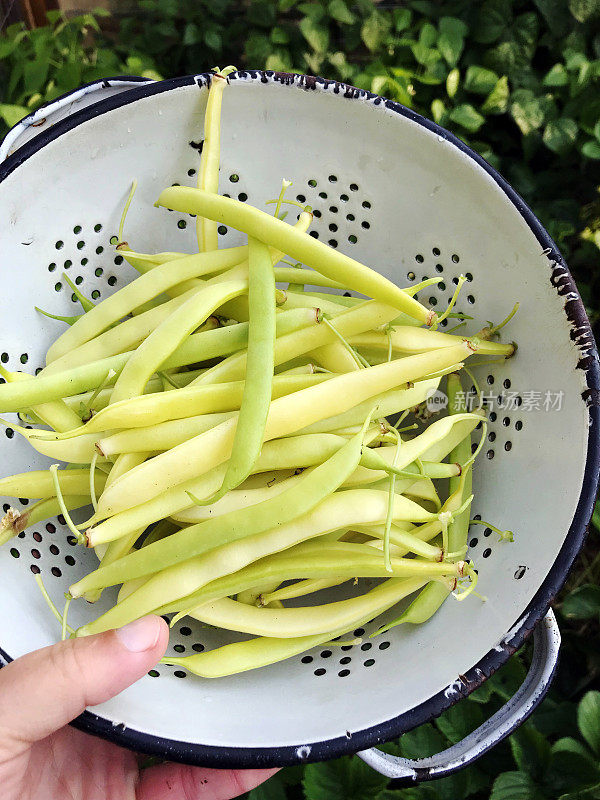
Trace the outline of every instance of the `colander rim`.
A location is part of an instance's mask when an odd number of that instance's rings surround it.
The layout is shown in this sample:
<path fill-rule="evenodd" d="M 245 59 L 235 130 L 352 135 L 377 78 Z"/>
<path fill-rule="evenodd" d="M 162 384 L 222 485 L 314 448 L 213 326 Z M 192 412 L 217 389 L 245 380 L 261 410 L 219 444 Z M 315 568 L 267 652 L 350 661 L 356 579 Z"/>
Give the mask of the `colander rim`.
<path fill-rule="evenodd" d="M 191 743 L 153 735 L 119 725 L 97 713 L 87 710 L 71 723 L 76 728 L 144 754 L 165 757 L 172 761 L 221 768 L 277 767 L 326 760 L 357 752 L 394 738 L 434 718 L 476 689 L 514 654 L 544 616 L 550 604 L 562 586 L 585 539 L 597 492 L 600 469 L 600 372 L 596 346 L 584 306 L 573 278 L 557 246 L 530 208 L 494 167 L 452 133 L 403 105 L 370 92 L 340 82 L 313 76 L 264 70 L 241 70 L 230 75 L 230 80 L 280 84 L 292 88 L 316 91 L 331 91 L 349 100 L 369 101 L 410 120 L 441 137 L 471 159 L 491 177 L 518 211 L 540 244 L 555 270 L 560 270 L 561 286 L 570 298 L 564 309 L 572 329 L 576 328 L 578 339 L 585 338 L 587 355 L 578 365 L 584 372 L 588 386 L 583 398 L 589 408 L 590 418 L 587 452 L 582 486 L 574 516 L 562 546 L 550 570 L 529 604 L 502 640 L 456 681 L 420 704 L 384 722 L 344 736 L 313 742 L 300 741 L 295 745 L 250 747 L 231 747 Z M 31 156 L 60 136 L 91 119 L 150 96 L 196 84 L 200 87 L 209 84 L 211 72 L 152 82 L 137 76 L 118 76 L 86 85 L 102 83 L 107 86 L 114 80 L 135 82 L 139 85 L 86 107 L 59 121 L 21 146 L 0 165 L 0 183 Z M 7 663 L 13 660 L 0 646 L 0 657 Z"/>

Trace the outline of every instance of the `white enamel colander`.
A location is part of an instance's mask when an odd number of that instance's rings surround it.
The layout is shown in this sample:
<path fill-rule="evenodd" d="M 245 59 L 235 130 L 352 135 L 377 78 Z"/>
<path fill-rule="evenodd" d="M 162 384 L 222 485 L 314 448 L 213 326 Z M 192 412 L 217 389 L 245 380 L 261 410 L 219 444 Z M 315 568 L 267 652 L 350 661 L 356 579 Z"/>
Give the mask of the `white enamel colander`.
<path fill-rule="evenodd" d="M 471 528 L 470 548 L 487 601 L 449 602 L 424 626 L 399 626 L 371 641 L 368 636 L 379 622 L 358 631 L 363 644 L 313 651 L 258 670 L 216 680 L 202 680 L 163 664 L 116 698 L 83 714 L 75 725 L 139 751 L 190 763 L 232 767 L 279 765 L 318 760 L 355 752 L 383 773 L 412 780 L 444 775 L 473 760 L 523 721 L 546 692 L 557 659 L 559 635 L 549 607 L 581 545 L 593 505 L 598 479 L 598 357 L 581 299 L 557 248 L 523 201 L 489 165 L 448 132 L 397 104 L 331 80 L 252 70 L 232 74 L 223 100 L 220 192 L 260 206 L 279 192 L 282 178 L 293 180 L 292 195 L 314 207 L 317 236 L 404 285 L 437 275 L 444 280 L 418 297 L 424 304 L 445 306 L 461 273 L 466 276 L 461 309 L 473 316 L 472 331 L 503 318 L 517 300 L 521 306 L 506 335 L 520 343 L 516 356 L 493 369 L 478 368 L 490 412 L 488 440 L 476 467 L 474 513 L 516 534 L 514 543 L 501 542 L 483 526 Z M 127 240 L 148 251 L 194 249 L 194 221 L 185 215 L 152 207 L 161 189 L 174 183 L 195 184 L 209 75 L 157 82 L 123 78 L 92 84 L 36 112 L 10 131 L 0 152 L 0 211 L 1 229 L 0 358 L 9 370 L 35 371 L 62 325 L 35 312 L 34 305 L 64 315 L 76 309 L 63 270 L 92 298 L 103 298 L 135 275 L 110 244 L 133 177 L 140 185 L 127 220 Z M 39 569 L 51 596 L 58 602 L 70 584 L 95 566 L 95 554 L 73 544 L 60 517 L 27 530 L 0 551 L 0 645 L 5 661 L 56 641 L 58 632 L 30 573 Z M 435 757 L 412 762 L 369 749 L 429 719 L 476 688 L 534 631 L 534 660 L 526 682 L 508 706 L 462 743 Z M 183 620 L 172 632 L 169 653 L 189 654 L 233 639 L 235 635 Z M 17 434 L 1 432 L 1 475 L 48 465 Z M 106 591 L 97 609 L 78 602 L 70 608 L 75 626 L 103 611 L 115 597 Z M 242 235 L 220 226 L 220 242 L 228 246 L 242 242 Z"/>

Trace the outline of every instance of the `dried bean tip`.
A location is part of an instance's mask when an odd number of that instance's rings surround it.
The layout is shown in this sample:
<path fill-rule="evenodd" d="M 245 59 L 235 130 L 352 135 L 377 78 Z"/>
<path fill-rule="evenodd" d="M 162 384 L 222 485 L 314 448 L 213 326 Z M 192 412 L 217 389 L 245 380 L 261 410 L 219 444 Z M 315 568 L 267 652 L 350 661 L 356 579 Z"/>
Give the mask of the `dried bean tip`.
<path fill-rule="evenodd" d="M 21 532 L 22 528 L 19 527 L 19 521 L 26 515 L 22 515 L 18 510 L 10 507 L 0 522 L 0 532 L 9 529 L 13 529 L 16 533 Z"/>

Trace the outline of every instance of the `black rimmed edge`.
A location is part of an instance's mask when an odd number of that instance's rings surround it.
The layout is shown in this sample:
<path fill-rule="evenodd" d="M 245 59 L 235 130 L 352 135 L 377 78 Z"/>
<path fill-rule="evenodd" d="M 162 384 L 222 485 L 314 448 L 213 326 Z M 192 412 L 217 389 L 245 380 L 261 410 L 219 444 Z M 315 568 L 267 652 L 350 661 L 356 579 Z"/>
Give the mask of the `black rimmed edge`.
<path fill-rule="evenodd" d="M 494 168 L 451 133 L 408 108 L 364 90 L 318 77 L 268 71 L 251 70 L 233 73 L 229 80 L 259 81 L 263 83 L 279 83 L 303 90 L 331 91 L 348 99 L 367 100 L 411 120 L 446 140 L 470 158 L 492 178 L 519 212 L 542 247 L 552 269 L 551 282 L 561 296 L 568 296 L 565 311 L 571 326 L 571 335 L 584 352 L 577 368 L 584 370 L 587 386 L 582 398 L 588 407 L 590 420 L 586 461 L 581 492 L 573 519 L 562 547 L 546 578 L 508 636 L 460 678 L 461 689 L 455 692 L 441 691 L 414 708 L 390 720 L 347 735 L 316 742 L 300 742 L 292 746 L 243 748 L 195 744 L 155 736 L 118 725 L 96 713 L 87 710 L 72 723 L 75 727 L 141 753 L 167 758 L 172 761 L 218 768 L 250 768 L 283 766 L 320 761 L 360 751 L 394 738 L 436 717 L 479 686 L 506 662 L 531 633 L 562 586 L 584 541 L 596 497 L 600 468 L 600 374 L 597 351 L 585 310 L 574 281 L 555 243 L 523 200 Z M 206 85 L 210 79 L 210 73 L 141 85 L 97 102 L 58 122 L 15 151 L 0 167 L 0 182 L 32 155 L 64 133 L 95 117 L 143 98 L 189 85 Z M 0 655 L 7 663 L 13 659 L 0 648 Z"/>

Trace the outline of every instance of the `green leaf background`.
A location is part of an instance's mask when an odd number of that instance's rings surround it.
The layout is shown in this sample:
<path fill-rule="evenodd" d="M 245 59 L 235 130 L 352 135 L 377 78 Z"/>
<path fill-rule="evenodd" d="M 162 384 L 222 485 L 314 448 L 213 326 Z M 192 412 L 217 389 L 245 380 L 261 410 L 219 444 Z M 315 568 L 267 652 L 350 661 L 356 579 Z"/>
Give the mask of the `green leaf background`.
<path fill-rule="evenodd" d="M 67 17 L 52 11 L 48 25 L 30 32 L 17 23 L 0 34 L 0 134 L 47 101 L 86 82 L 122 73 L 157 78 L 189 74 L 232 63 L 242 67 L 315 73 L 382 94 L 432 118 L 456 134 L 502 172 L 533 209 L 562 250 L 576 278 L 597 335 L 600 316 L 600 0 L 409 0 L 394 2 L 366 0 L 139 0 L 125 6 L 116 25 L 102 12 Z M 550 695 L 519 731 L 469 768 L 443 780 L 401 789 L 374 773 L 356 757 L 283 770 L 247 796 L 255 800 L 600 800 L 600 542 L 600 512 L 597 508 L 579 564 L 555 605 L 563 634 L 562 659 Z M 526 648 L 466 699 L 436 719 L 386 746 L 387 751 L 415 759 L 449 747 L 492 715 L 519 688 L 530 656 Z M 318 142 L 310 158 L 318 159 Z"/>

